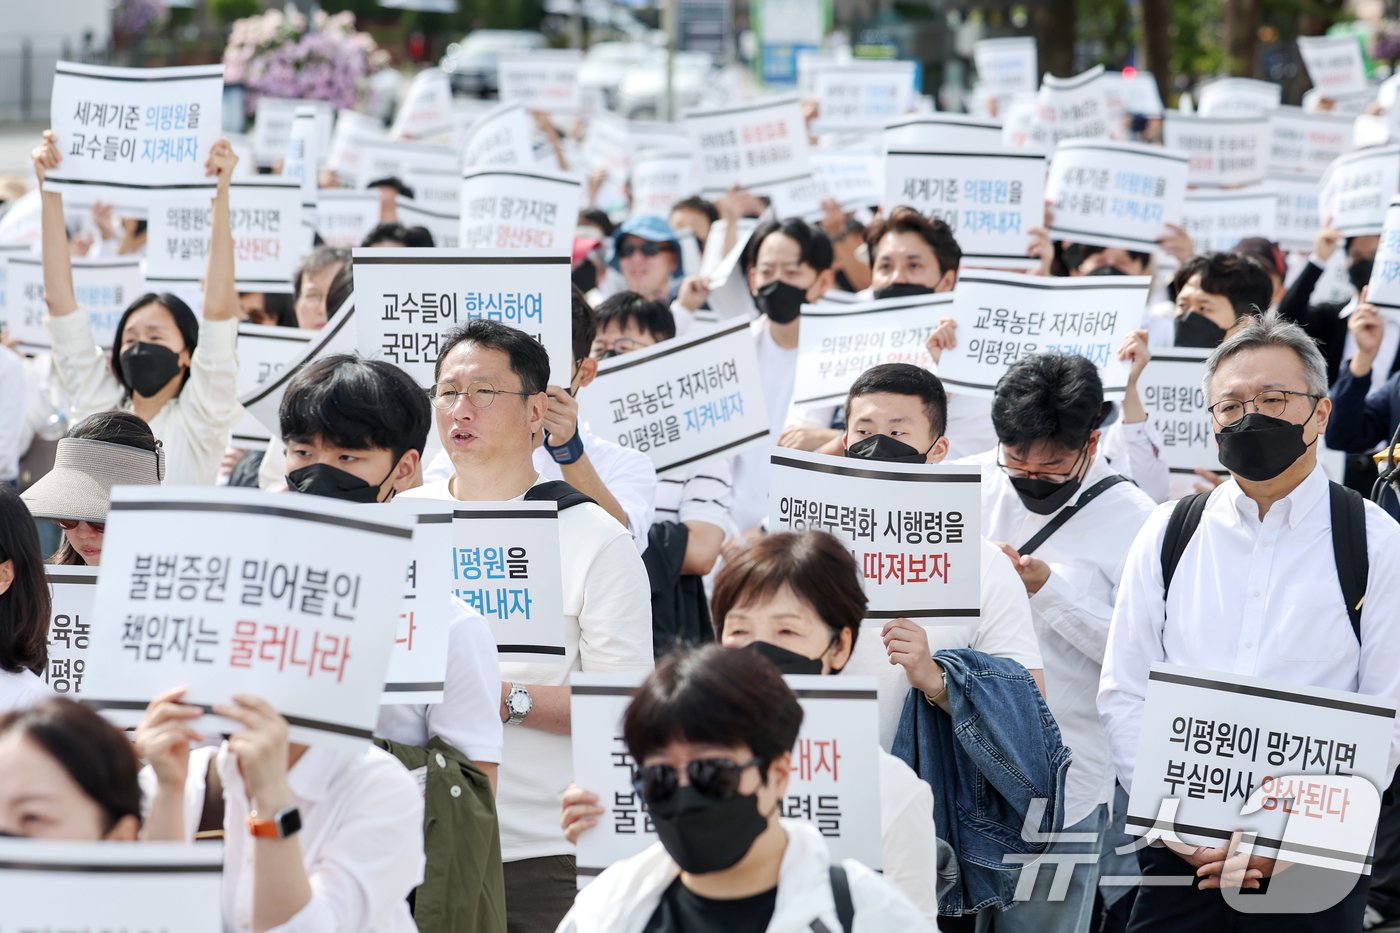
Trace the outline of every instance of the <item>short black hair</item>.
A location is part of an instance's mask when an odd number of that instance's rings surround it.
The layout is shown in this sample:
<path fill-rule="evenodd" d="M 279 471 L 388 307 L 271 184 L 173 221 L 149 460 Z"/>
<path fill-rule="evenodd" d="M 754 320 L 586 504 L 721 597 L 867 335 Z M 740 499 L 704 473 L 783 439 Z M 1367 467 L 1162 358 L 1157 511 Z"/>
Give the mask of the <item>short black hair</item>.
<path fill-rule="evenodd" d="M 326 300 L 327 320 L 332 319 L 336 314 L 351 298 L 354 290 L 353 279 L 353 262 L 346 262 L 337 272 L 333 278 L 327 291 Z M 292 317 L 295 321 L 295 310 Z"/>
<path fill-rule="evenodd" d="M 1169 296 L 1174 301 L 1184 286 L 1194 277 L 1200 275 L 1200 288 L 1210 294 L 1226 296 L 1234 310 L 1236 318 L 1253 314 L 1260 314 L 1270 306 L 1273 293 L 1273 284 L 1265 267 L 1256 258 L 1240 252 L 1215 252 L 1193 256 L 1183 264 L 1169 288 Z"/>
<path fill-rule="evenodd" d="M 386 243 L 397 243 L 408 246 L 408 230 L 402 223 L 394 222 L 378 223 L 361 241 L 361 247 L 374 247 Z"/>
<path fill-rule="evenodd" d="M 754 230 L 741 256 L 742 268 L 746 273 L 754 267 L 763 241 L 773 234 L 782 234 L 794 240 L 799 246 L 801 262 L 821 273 L 832 266 L 834 261 L 834 251 L 830 240 L 824 231 L 800 218 L 792 217 L 780 221 L 776 220 L 769 221 Z"/>
<path fill-rule="evenodd" d="M 127 399 L 132 395 L 131 386 L 127 383 L 120 364 L 123 333 L 130 317 L 135 313 L 153 304 L 164 308 L 171 316 L 189 352 L 193 354 L 198 345 L 199 319 L 184 301 L 172 293 L 145 293 L 136 299 L 124 310 L 116 328 L 115 336 L 110 354 L 112 372 Z M 181 381 L 180 392 L 188 380 L 192 370 L 187 368 Z"/>
<path fill-rule="evenodd" d="M 592 345 L 597 335 L 599 325 L 594 311 L 581 290 L 576 286 L 572 286 L 572 359 L 576 363 L 590 357 Z"/>
<path fill-rule="evenodd" d="M 296 328 L 297 324 L 295 313 L 295 303 L 291 295 L 283 293 L 270 293 L 264 292 L 264 306 L 266 316 L 275 321 L 277 326 Z"/>
<path fill-rule="evenodd" d="M 745 746 L 762 762 L 761 771 L 766 775 L 768 764 L 794 747 L 804 717 L 802 708 L 775 665 L 756 652 L 730 649 L 711 644 L 694 649 L 678 649 L 665 656 L 642 685 L 623 716 L 623 738 L 633 759 L 639 765 L 652 754 L 677 741 L 724 746 Z"/>
<path fill-rule="evenodd" d="M 341 247 L 319 245 L 305 257 L 294 273 L 293 278 L 293 300 L 299 299 L 304 275 L 313 275 L 332 265 L 339 263 L 350 264 L 352 256 L 351 251 Z"/>
<path fill-rule="evenodd" d="M 522 391 L 532 394 L 544 392 L 548 384 L 550 369 L 548 353 L 540 342 L 525 332 L 499 322 L 483 319 L 475 319 L 451 329 L 444 335 L 442 347 L 435 364 L 434 379 L 439 381 L 443 363 L 452 350 L 462 343 L 471 343 L 508 353 L 511 369 L 521 381 Z"/>
<path fill-rule="evenodd" d="M 584 208 L 578 212 L 579 225 L 588 224 L 598 227 L 602 231 L 604 239 L 611 239 L 617 227 L 609 217 L 606 212 L 598 208 Z"/>
<path fill-rule="evenodd" d="M 992 423 L 999 442 L 1014 452 L 1023 452 L 1032 445 L 1049 441 L 1067 449 L 1082 449 L 1101 420 L 1104 396 L 1101 378 L 1093 363 L 1079 354 L 1038 353 L 1023 358 L 1010 366 L 997 383 L 992 405 Z"/>
<path fill-rule="evenodd" d="M 1107 247 L 1075 243 L 1067 243 L 1062 246 L 1062 256 L 1067 273 L 1073 275 L 1086 260 L 1093 256 L 1105 251 Z M 1151 261 L 1151 253 L 1140 251 L 1125 250 L 1128 256 L 1133 260 L 1146 268 Z"/>
<path fill-rule="evenodd" d="M 913 233 L 922 238 L 932 251 L 939 265 L 940 275 L 959 270 L 962 255 L 962 251 L 950 226 L 941 219 L 931 219 L 912 207 L 906 205 L 895 207 L 888 216 L 876 219 L 865 233 L 869 263 L 873 267 L 876 261 L 879 244 L 890 233 Z"/>
<path fill-rule="evenodd" d="M 295 376 L 288 385 L 279 408 L 279 424 L 282 437 L 288 442 L 320 439 L 342 448 L 355 450 L 388 449 L 397 461 L 410 449 L 423 453 L 432 421 L 431 406 L 426 394 L 404 371 L 386 361 L 367 359 L 348 354 L 335 354 L 314 361 Z"/>
<path fill-rule="evenodd" d="M 707 217 L 711 225 L 719 220 L 719 211 L 714 203 L 696 194 L 685 198 L 672 205 L 668 214 L 681 210 L 691 210 L 702 214 Z"/>
<path fill-rule="evenodd" d="M 939 378 L 921 367 L 906 363 L 889 363 L 875 366 L 862 373 L 851 386 L 846 401 L 846 409 L 848 424 L 851 417 L 851 404 L 858 397 L 878 393 L 913 396 L 922 400 L 935 438 L 942 436 L 946 429 L 947 417 L 947 394 Z"/>
<path fill-rule="evenodd" d="M 405 228 L 406 235 L 405 246 L 412 248 L 432 248 L 436 246 L 432 233 L 424 226 L 416 225 Z"/>
<path fill-rule="evenodd" d="M 0 483 L 0 562 L 13 562 L 14 579 L 8 590 L 0 596 L 0 670 L 12 673 L 28 670 L 42 676 L 47 673 L 47 642 L 51 612 L 51 600 L 37 528 L 27 506 L 16 491 Z"/>
<path fill-rule="evenodd" d="M 659 342 L 676 336 L 676 326 L 674 316 L 670 308 L 665 302 L 649 299 L 635 292 L 623 291 L 607 298 L 595 310 L 598 330 L 603 330 L 607 325 L 615 322 L 619 328 L 625 329 L 631 321 L 638 329 L 646 332 Z"/>

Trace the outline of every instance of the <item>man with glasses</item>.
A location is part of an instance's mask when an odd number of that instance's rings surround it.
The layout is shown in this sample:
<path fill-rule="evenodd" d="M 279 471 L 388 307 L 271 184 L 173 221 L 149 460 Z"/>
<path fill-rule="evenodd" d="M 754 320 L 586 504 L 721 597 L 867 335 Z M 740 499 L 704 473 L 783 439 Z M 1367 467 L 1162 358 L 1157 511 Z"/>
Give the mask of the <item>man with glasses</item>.
<path fill-rule="evenodd" d="M 626 289 L 640 294 L 649 299 L 669 302 L 673 296 L 672 284 L 680 270 L 680 252 L 679 243 L 669 224 L 657 215 L 637 215 L 624 222 L 614 237 L 614 265 L 622 274 Z"/>
<path fill-rule="evenodd" d="M 576 881 L 572 848 L 560 835 L 557 823 L 558 802 L 570 780 L 570 674 L 574 672 L 647 672 L 653 667 L 648 577 L 627 530 L 592 501 L 571 505 L 564 500 L 559 515 L 561 546 L 559 558 L 565 618 L 565 655 L 557 664 L 502 663 L 501 716 L 506 725 L 498 798 L 509 930 L 521 932 L 554 929 L 572 904 Z M 522 500 L 543 480 L 532 460 L 537 438 L 547 425 L 549 360 L 542 344 L 523 332 L 497 322 L 477 319 L 446 333 L 437 363 L 432 398 L 440 437 L 455 470 L 451 477 L 402 494 L 406 496 L 472 501 Z"/>
<path fill-rule="evenodd" d="M 1330 417 L 1325 360 L 1313 340 L 1299 327 L 1272 311 L 1238 329 L 1213 352 L 1206 365 L 1205 385 L 1222 463 L 1231 477 L 1202 498 L 1160 506 L 1143 526 L 1129 553 L 1112 620 L 1098 699 L 1101 720 L 1120 782 L 1130 791 L 1151 664 L 1164 662 L 1296 684 L 1299 694 L 1316 687 L 1387 697 L 1400 696 L 1400 627 L 1395 610 L 1400 594 L 1400 529 L 1380 508 L 1330 484 L 1317 459 L 1317 445 Z M 1173 844 L 1170 849 L 1149 845 L 1136 853 L 1144 876 L 1158 880 L 1139 889 L 1128 929 L 1134 933 L 1185 929 L 1325 931 L 1361 929 L 1367 884 L 1360 883 L 1337 905 L 1317 904 L 1319 912 L 1308 914 L 1247 914 L 1235 912 L 1218 891 L 1222 883 L 1257 890 L 1276 869 L 1273 859 L 1251 855 L 1243 873 L 1226 864 L 1227 848 Z M 1363 526 L 1367 572 L 1363 587 L 1354 578 L 1360 555 L 1339 562 L 1333 514 L 1352 516 L 1347 524 Z M 1392 735 L 1386 785 L 1400 755 L 1400 734 Z M 1310 879 L 1296 867 L 1287 874 L 1289 888 Z M 1193 529 L 1184 519 L 1194 505 L 1197 522 Z M 1164 549 L 1170 525 L 1176 547 Z M 1198 886 L 1166 879 L 1194 877 Z M 1364 592 L 1358 601 L 1343 590 Z"/>

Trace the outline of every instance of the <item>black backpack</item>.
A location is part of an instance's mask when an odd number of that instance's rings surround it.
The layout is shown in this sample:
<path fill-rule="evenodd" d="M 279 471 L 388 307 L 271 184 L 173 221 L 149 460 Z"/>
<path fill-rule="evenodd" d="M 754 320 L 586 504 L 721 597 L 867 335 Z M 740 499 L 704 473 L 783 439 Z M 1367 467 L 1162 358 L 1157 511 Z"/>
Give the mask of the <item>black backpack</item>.
<path fill-rule="evenodd" d="M 1356 491 L 1335 483 L 1329 483 L 1332 541 L 1335 566 L 1350 621 L 1357 640 L 1361 641 L 1360 624 L 1369 571 L 1364 500 Z M 1164 600 L 1170 587 L 1175 570 L 1189 542 L 1200 523 L 1209 493 L 1197 493 L 1178 500 L 1167 524 L 1162 544 L 1161 555 Z"/>
<path fill-rule="evenodd" d="M 854 919 L 854 908 L 849 886 L 849 880 L 843 865 L 834 861 L 829 868 L 829 878 L 835 904 L 835 908 L 843 933 L 851 933 Z M 811 933 L 832 933 L 821 920 L 817 918 L 810 926 Z"/>
<path fill-rule="evenodd" d="M 572 507 L 586 503 L 596 503 L 592 498 L 574 488 L 564 481 L 546 481 L 531 487 L 523 496 L 523 501 L 554 501 L 558 503 L 558 511 L 562 512 Z"/>

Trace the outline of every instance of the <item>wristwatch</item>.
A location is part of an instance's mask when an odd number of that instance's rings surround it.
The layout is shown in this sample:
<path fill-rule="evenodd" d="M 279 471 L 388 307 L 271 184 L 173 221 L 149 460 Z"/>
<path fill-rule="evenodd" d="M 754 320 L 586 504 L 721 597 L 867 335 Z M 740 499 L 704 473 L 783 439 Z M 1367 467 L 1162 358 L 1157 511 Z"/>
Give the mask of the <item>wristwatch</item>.
<path fill-rule="evenodd" d="M 519 725 L 532 710 L 533 703 L 532 698 L 527 688 L 521 685 L 512 683 L 511 688 L 505 703 L 508 714 L 507 725 Z"/>
<path fill-rule="evenodd" d="M 256 811 L 251 812 L 247 818 L 247 825 L 250 833 L 254 838 L 273 839 L 285 839 L 297 833 L 303 827 L 298 807 L 291 805 L 281 809 L 270 819 L 259 818 Z"/>
<path fill-rule="evenodd" d="M 544 446 L 555 462 L 564 465 L 573 463 L 582 457 L 584 450 L 583 443 L 581 439 L 581 432 L 576 429 L 572 438 L 567 442 L 557 447 L 550 444 L 550 436 L 546 434 Z"/>

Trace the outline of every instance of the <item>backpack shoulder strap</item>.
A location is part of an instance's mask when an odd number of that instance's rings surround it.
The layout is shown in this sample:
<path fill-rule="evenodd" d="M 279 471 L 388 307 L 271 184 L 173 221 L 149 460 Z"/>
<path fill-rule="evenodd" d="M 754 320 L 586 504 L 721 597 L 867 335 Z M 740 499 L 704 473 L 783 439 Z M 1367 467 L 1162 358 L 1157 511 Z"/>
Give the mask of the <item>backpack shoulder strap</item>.
<path fill-rule="evenodd" d="M 1100 480 L 1081 494 L 1076 504 L 1063 508 L 1044 526 L 1017 551 L 1022 555 L 1029 555 L 1035 551 L 1071 518 L 1109 488 L 1121 483 L 1132 482 L 1129 478 L 1120 474 L 1114 474 Z"/>
<path fill-rule="evenodd" d="M 522 498 L 526 501 L 554 501 L 558 503 L 558 508 L 561 512 L 578 505 L 596 502 L 592 498 L 574 488 L 565 482 L 556 480 L 543 482 L 530 488 Z"/>
<path fill-rule="evenodd" d="M 1164 599 L 1169 589 L 1176 568 L 1186 548 L 1200 523 L 1209 493 L 1197 493 L 1179 499 L 1169 519 L 1164 535 L 1161 554 Z"/>
<path fill-rule="evenodd" d="M 223 838 L 225 805 L 221 780 L 217 768 L 217 755 L 211 755 L 207 764 L 204 800 L 196 830 L 196 839 Z"/>
<path fill-rule="evenodd" d="M 843 933 L 851 933 L 854 921 L 854 907 L 850 890 L 849 881 L 845 868 L 838 861 L 833 861 L 829 867 L 829 877 L 837 915 Z M 812 929 L 817 932 L 819 927 L 824 930 L 824 926 L 819 920 L 813 922 Z"/>
<path fill-rule="evenodd" d="M 1356 491 L 1333 482 L 1329 484 L 1332 542 L 1336 570 L 1352 628 L 1360 643 L 1360 622 L 1369 574 L 1369 564 L 1364 500 Z"/>

